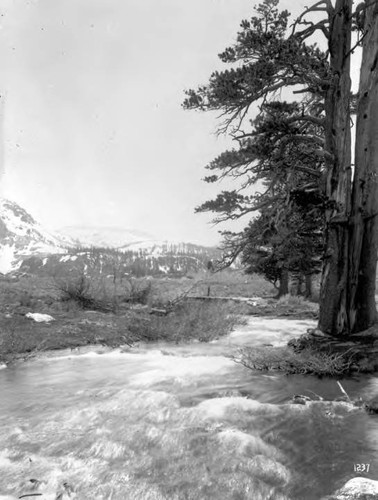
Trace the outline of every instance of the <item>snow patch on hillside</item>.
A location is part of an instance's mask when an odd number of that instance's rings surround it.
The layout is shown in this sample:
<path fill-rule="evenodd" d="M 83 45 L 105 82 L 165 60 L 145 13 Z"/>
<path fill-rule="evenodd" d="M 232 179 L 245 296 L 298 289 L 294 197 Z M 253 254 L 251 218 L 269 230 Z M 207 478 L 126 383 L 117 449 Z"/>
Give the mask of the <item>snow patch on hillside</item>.
<path fill-rule="evenodd" d="M 148 241 L 134 243 L 127 245 L 119 250 L 126 251 L 141 252 L 144 256 L 147 255 L 153 257 L 158 257 L 162 255 L 172 254 L 177 255 L 181 254 L 185 255 L 190 254 L 194 256 L 197 253 L 201 255 L 206 247 L 184 242 L 168 240 L 146 240 Z"/>
<path fill-rule="evenodd" d="M 15 254 L 16 250 L 14 246 L 6 246 L 0 245 L 0 273 L 5 274 L 11 271 L 18 269 L 21 265 L 21 261 L 17 261 Z"/>

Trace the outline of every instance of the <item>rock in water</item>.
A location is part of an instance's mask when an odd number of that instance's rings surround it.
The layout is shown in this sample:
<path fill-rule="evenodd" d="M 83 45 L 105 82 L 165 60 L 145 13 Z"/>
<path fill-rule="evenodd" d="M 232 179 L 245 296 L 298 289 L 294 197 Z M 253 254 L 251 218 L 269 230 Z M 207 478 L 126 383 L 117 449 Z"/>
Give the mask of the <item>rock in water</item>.
<path fill-rule="evenodd" d="M 365 403 L 365 408 L 368 413 L 373 413 L 378 414 L 378 396 Z"/>
<path fill-rule="evenodd" d="M 326 497 L 321 500 L 378 500 L 378 481 L 372 480 L 362 477 L 357 477 L 350 480 L 340 489 L 334 494 Z"/>
<path fill-rule="evenodd" d="M 307 402 L 312 400 L 312 399 L 306 396 L 300 395 L 294 395 L 291 401 L 292 404 L 297 404 L 306 405 Z"/>

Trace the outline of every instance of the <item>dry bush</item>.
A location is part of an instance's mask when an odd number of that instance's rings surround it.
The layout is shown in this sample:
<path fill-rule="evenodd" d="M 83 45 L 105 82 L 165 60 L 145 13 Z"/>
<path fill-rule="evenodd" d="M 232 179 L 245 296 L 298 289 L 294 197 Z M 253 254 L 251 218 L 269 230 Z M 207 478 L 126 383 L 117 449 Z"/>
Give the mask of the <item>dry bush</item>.
<path fill-rule="evenodd" d="M 61 293 L 61 299 L 63 302 L 76 303 L 80 308 L 107 312 L 114 311 L 116 307 L 114 297 L 109 294 L 104 285 L 103 280 L 90 278 L 82 274 L 76 277 L 72 277 L 65 279 L 56 280 L 55 285 Z"/>
<path fill-rule="evenodd" d="M 83 309 L 87 309 L 105 312 L 118 312 L 121 303 L 134 303 L 147 304 L 151 291 L 151 286 L 149 282 L 145 280 L 142 282 L 133 279 L 125 280 L 122 285 L 109 280 L 102 274 L 94 274 L 88 275 L 81 273 L 80 275 L 72 276 L 55 280 L 55 287 L 59 290 L 61 301 L 70 304 L 70 311 L 75 305 Z"/>

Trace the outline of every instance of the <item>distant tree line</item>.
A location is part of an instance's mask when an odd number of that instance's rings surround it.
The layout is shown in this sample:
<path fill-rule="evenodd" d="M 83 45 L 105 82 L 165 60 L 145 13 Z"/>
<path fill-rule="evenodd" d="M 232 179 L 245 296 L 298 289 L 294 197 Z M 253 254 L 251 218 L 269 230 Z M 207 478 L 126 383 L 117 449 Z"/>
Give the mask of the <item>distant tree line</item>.
<path fill-rule="evenodd" d="M 195 250 L 188 245 L 188 254 L 182 248 L 179 253 L 173 252 L 154 256 L 148 253 L 147 250 L 137 251 L 132 250 L 126 251 L 112 248 L 88 247 L 77 248 L 64 255 L 52 255 L 44 259 L 36 257 L 31 257 L 23 262 L 22 269 L 49 275 L 62 276 L 69 274 L 102 275 L 119 282 L 129 276 L 134 277 L 159 276 L 166 275 L 183 276 L 187 274 L 209 269 L 209 263 L 219 258 L 220 252 L 215 249 L 207 249 L 195 246 Z M 191 249 L 195 253 L 190 253 Z"/>

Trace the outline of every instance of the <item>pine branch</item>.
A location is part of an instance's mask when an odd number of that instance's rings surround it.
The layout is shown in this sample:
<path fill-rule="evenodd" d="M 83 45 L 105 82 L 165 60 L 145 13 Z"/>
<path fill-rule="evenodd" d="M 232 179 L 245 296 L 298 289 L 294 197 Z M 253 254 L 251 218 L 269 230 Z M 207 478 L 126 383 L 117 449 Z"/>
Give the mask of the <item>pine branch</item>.
<path fill-rule="evenodd" d="M 298 37 L 303 41 L 304 40 L 313 34 L 319 29 L 324 33 L 327 39 L 329 39 L 330 35 L 329 31 L 326 29 L 325 24 L 328 23 L 334 14 L 335 11 L 333 6 L 331 0 L 321 0 L 312 6 L 306 9 L 295 21 L 292 26 L 292 32 L 291 36 Z M 314 12 L 324 12 L 328 14 L 328 19 L 315 23 L 309 22 L 304 20 L 304 16 Z M 297 26 L 304 24 L 311 24 L 310 28 L 306 29 L 301 32 L 296 32 Z"/>
<path fill-rule="evenodd" d="M 311 36 L 317 31 L 322 31 L 327 40 L 330 38 L 330 32 L 326 25 L 329 24 L 329 20 L 323 20 L 316 23 L 314 23 L 311 21 L 302 21 L 297 24 L 305 25 L 309 26 L 305 29 L 296 33 L 294 36 L 302 40 L 302 41 Z M 323 9 L 317 9 L 320 10 L 325 10 Z"/>
<path fill-rule="evenodd" d="M 313 123 L 313 124 L 323 128 L 325 127 L 325 118 L 319 118 L 314 116 L 308 115 L 298 115 L 296 116 L 290 117 L 287 119 L 287 123 L 304 122 Z"/>

